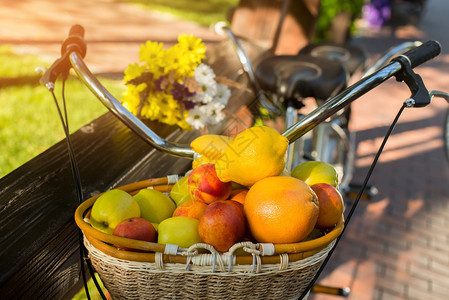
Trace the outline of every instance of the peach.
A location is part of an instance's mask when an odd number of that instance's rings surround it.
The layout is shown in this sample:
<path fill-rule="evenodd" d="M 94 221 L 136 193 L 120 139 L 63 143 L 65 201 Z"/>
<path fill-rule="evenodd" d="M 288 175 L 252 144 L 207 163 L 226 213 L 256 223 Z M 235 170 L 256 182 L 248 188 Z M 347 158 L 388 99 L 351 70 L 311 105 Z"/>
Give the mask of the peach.
<path fill-rule="evenodd" d="M 189 192 L 194 200 L 199 200 L 207 204 L 220 200 L 224 200 L 228 198 L 232 190 L 232 182 L 222 182 L 218 177 L 215 168 L 215 164 L 204 164 L 194 169 L 190 174 L 188 180 Z"/>
<path fill-rule="evenodd" d="M 232 192 L 231 195 L 230 201 L 231 200 L 238 202 L 242 204 L 244 204 L 244 201 L 246 196 L 248 192 L 248 190 L 246 189 L 242 190 L 240 190 L 234 194 Z"/>
<path fill-rule="evenodd" d="M 124 220 L 117 224 L 113 232 L 113 235 L 132 239 L 145 241 L 152 242 L 156 242 L 157 238 L 157 233 L 154 227 L 148 220 L 138 217 L 132 217 Z M 128 247 L 122 247 L 115 245 L 118 249 L 130 251 L 136 251 L 140 252 L 140 250 L 127 248 Z"/>
<path fill-rule="evenodd" d="M 330 184 L 324 183 L 318 183 L 311 186 L 312 190 L 314 191 L 317 196 L 319 205 L 319 212 L 317 221 L 315 227 L 321 229 L 332 228 L 340 219 L 342 215 L 344 208 L 344 204 L 342 196 L 336 187 Z"/>
<path fill-rule="evenodd" d="M 200 236 L 203 242 L 213 246 L 217 251 L 224 252 L 228 251 L 231 246 L 243 240 L 246 230 L 246 221 L 243 211 L 243 207 L 239 202 L 228 200 L 219 200 L 210 204 L 199 221 L 198 230 Z"/>
<path fill-rule="evenodd" d="M 180 216 L 195 218 L 199 220 L 200 218 L 204 213 L 207 207 L 207 204 L 201 201 L 195 200 L 187 200 L 179 205 L 175 210 L 173 214 L 173 217 Z"/>

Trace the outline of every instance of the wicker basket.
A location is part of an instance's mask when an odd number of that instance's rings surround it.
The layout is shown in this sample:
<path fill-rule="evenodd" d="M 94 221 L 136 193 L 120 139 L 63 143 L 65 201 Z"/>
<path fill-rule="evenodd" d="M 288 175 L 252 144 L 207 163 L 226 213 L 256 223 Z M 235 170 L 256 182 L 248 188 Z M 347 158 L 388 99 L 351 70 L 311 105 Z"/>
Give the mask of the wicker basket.
<path fill-rule="evenodd" d="M 235 245 L 226 253 L 219 253 L 208 244 L 197 244 L 185 250 L 173 245 L 165 245 L 129 239 L 106 234 L 91 227 L 86 217 L 92 205 L 100 194 L 87 200 L 78 207 L 75 213 L 75 221 L 84 233 L 84 241 L 92 263 L 113 299 L 268 299 L 295 299 L 301 295 L 315 275 L 343 229 L 343 217 L 338 223 L 335 228 L 323 236 L 313 240 L 289 244 L 256 244 L 249 242 L 243 242 Z M 131 184 L 119 188 L 133 194 L 144 188 L 151 188 L 167 193 L 177 178 L 172 176 L 163 178 L 151 179 Z M 134 252 L 115 249 L 113 244 L 151 252 Z"/>

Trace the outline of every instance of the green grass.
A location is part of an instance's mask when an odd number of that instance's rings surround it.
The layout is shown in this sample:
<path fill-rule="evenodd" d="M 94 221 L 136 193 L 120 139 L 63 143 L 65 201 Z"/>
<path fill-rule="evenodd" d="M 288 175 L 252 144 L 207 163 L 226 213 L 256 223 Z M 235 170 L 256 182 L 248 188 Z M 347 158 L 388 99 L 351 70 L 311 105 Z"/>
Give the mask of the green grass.
<path fill-rule="evenodd" d="M 53 98 L 46 88 L 40 85 L 18 85 L 20 86 L 0 87 L 0 99 L 2 106 L 0 110 L 0 177 L 2 177 L 64 138 L 63 130 Z M 66 84 L 66 98 L 70 131 L 74 132 L 81 127 L 106 112 L 106 108 L 101 104 L 79 80 L 70 77 Z M 2 46 L 0 50 L 0 78 L 21 78 L 29 76 L 35 76 L 34 67 L 42 65 L 47 67 L 51 64 L 43 61 L 32 55 L 19 55 L 14 53 L 12 47 Z M 118 98 L 124 90 L 121 81 L 99 79 Z M 60 101 L 61 83 L 56 86 L 55 92 Z"/>
<path fill-rule="evenodd" d="M 92 279 L 91 279 L 87 281 L 88 292 L 89 290 L 89 295 L 92 300 L 101 300 L 101 296 L 96 287 Z M 83 300 L 87 299 L 87 296 L 84 287 L 71 299 L 74 300 Z M 98 274 L 99 273 L 95 273 L 95 276 L 100 286 L 103 290 L 103 293 L 105 293 L 104 288 L 104 286 Z"/>
<path fill-rule="evenodd" d="M 116 1 L 139 4 L 150 10 L 158 11 L 171 14 L 183 19 L 195 22 L 204 26 L 208 26 L 219 21 L 225 21 L 228 10 L 232 7 L 238 4 L 239 0 L 213 0 L 203 1 L 181 0 L 114 0 Z"/>
<path fill-rule="evenodd" d="M 0 113 L 0 178 L 47 149 L 57 142 L 64 138 L 62 127 L 59 120 L 57 111 L 51 95 L 42 85 L 26 85 L 5 87 L 0 85 L 0 99 L 2 106 Z M 233 6 L 238 4 L 238 0 L 218 0 L 202 1 L 180 0 L 113 0 L 141 5 L 148 9 L 172 14 L 182 19 L 193 21 L 205 26 L 224 20 L 229 9 Z M 66 95 L 71 133 L 107 111 L 103 106 L 77 79 L 69 78 L 66 87 Z M 51 62 L 43 61 L 36 56 L 16 54 L 11 46 L 3 45 L 0 49 L 0 78 L 24 78 L 36 76 L 34 69 L 41 65 L 49 67 Z M 124 89 L 121 81 L 99 79 L 114 95 L 119 98 Z M 60 86 L 57 86 L 56 93 L 60 92 Z"/>

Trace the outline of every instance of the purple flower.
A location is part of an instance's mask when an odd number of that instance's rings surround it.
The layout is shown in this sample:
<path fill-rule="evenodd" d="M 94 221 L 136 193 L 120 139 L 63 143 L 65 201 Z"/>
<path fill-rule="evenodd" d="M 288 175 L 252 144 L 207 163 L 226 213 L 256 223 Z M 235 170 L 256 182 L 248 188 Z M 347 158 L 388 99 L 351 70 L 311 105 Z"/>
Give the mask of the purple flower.
<path fill-rule="evenodd" d="M 163 81 L 165 78 L 165 76 L 163 75 L 161 76 L 157 79 L 154 81 L 155 86 L 158 91 L 162 91 L 163 90 L 162 85 L 161 87 Z"/>
<path fill-rule="evenodd" d="M 369 3 L 366 3 L 363 8 L 363 17 L 372 27 L 379 28 L 383 26 L 391 17 L 391 10 L 390 1 L 386 0 L 373 0 Z"/>
<path fill-rule="evenodd" d="M 196 92 L 190 92 L 187 87 L 179 83 L 175 83 L 172 85 L 173 87 L 170 91 L 171 94 L 175 100 L 177 100 L 178 104 L 183 105 L 185 109 L 189 110 L 193 108 L 197 104 L 192 101 L 188 100 L 189 99 L 196 94 L 194 93 Z"/>
<path fill-rule="evenodd" d="M 186 100 L 182 101 L 183 105 L 184 103 L 184 107 L 186 110 L 190 110 L 194 108 L 194 107 L 198 104 L 192 101 Z"/>

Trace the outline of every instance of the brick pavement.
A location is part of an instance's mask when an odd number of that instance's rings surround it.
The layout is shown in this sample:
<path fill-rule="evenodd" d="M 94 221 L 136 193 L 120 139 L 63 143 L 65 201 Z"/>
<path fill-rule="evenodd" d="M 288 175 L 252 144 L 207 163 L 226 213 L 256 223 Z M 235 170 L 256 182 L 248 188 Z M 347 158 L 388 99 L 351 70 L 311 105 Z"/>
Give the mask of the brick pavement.
<path fill-rule="evenodd" d="M 449 292 L 448 278 L 449 274 L 449 209 L 448 205 L 449 191 L 449 168 L 443 152 L 442 127 L 443 119 L 447 105 L 440 99 L 430 106 L 420 109 L 407 109 L 397 126 L 371 179 L 371 183 L 378 187 L 380 193 L 370 202 L 363 202 L 359 206 L 332 258 L 320 278 L 320 283 L 338 286 L 349 286 L 352 291 L 349 299 L 447 299 Z M 71 24 L 78 23 L 85 26 L 89 49 L 86 61 L 97 71 L 122 71 L 128 63 L 136 60 L 138 47 L 146 39 L 173 41 L 181 31 L 194 33 L 212 42 L 220 38 L 211 32 L 192 23 L 178 21 L 170 17 L 142 10 L 133 6 L 105 1 L 80 0 L 74 1 L 32 0 L 26 1 L 0 0 L 0 42 L 16 41 L 22 51 L 32 51 L 52 59 L 58 55 L 59 45 L 53 42 L 64 38 Z M 429 0 L 427 9 L 419 29 L 408 27 L 400 28 L 393 34 L 386 29 L 377 32 L 367 31 L 358 39 L 373 57 L 389 46 L 404 40 L 418 39 L 422 40 L 437 39 L 443 44 L 443 56 L 417 69 L 430 89 L 448 90 L 447 85 L 449 70 L 449 41 L 447 35 L 449 8 L 444 0 Z M 358 138 L 356 180 L 361 182 L 388 126 L 402 103 L 410 94 L 402 85 L 391 80 L 353 104 L 353 126 Z M 331 296 L 311 295 L 312 300 L 339 299 Z"/>
<path fill-rule="evenodd" d="M 160 41 L 169 44 L 176 42 L 177 34 L 184 33 L 188 34 L 193 33 L 202 38 L 206 42 L 216 42 L 222 38 L 208 29 L 191 22 L 180 21 L 169 15 L 145 10 L 138 6 L 123 3 L 104 0 L 81 0 L 71 1 L 37 0 L 20 1 L 10 0 L 0 0 L 0 43 L 15 43 L 21 51 L 32 52 L 47 58 L 50 62 L 60 55 L 60 42 L 66 38 L 71 25 L 80 24 L 85 28 L 85 38 L 88 48 L 85 61 L 94 72 L 119 72 L 124 70 L 129 63 L 137 61 L 139 46 L 147 40 Z"/>
<path fill-rule="evenodd" d="M 433 104 L 423 109 L 406 109 L 382 155 L 370 181 L 379 189 L 379 193 L 373 200 L 360 204 L 333 256 L 320 278 L 320 283 L 336 286 L 349 286 L 352 290 L 349 299 L 448 299 L 449 259 L 448 247 L 449 243 L 449 185 L 449 168 L 443 151 L 442 126 L 447 104 L 442 100 L 435 100 Z M 353 104 L 353 125 L 358 141 L 356 179 L 362 181 L 389 125 L 404 100 L 410 95 L 401 83 L 390 80 Z M 447 90 L 449 41 L 445 31 L 449 26 L 445 16 L 449 13 L 449 9 L 444 1 L 430 0 L 419 28 L 405 27 L 398 29 L 394 34 L 387 28 L 377 32 L 367 32 L 359 40 L 371 55 L 377 55 L 379 50 L 404 40 L 421 40 L 436 39 L 443 45 L 443 54 L 435 60 L 417 69 L 429 89 Z M 312 295 L 311 300 L 339 299 L 328 295 Z"/>

